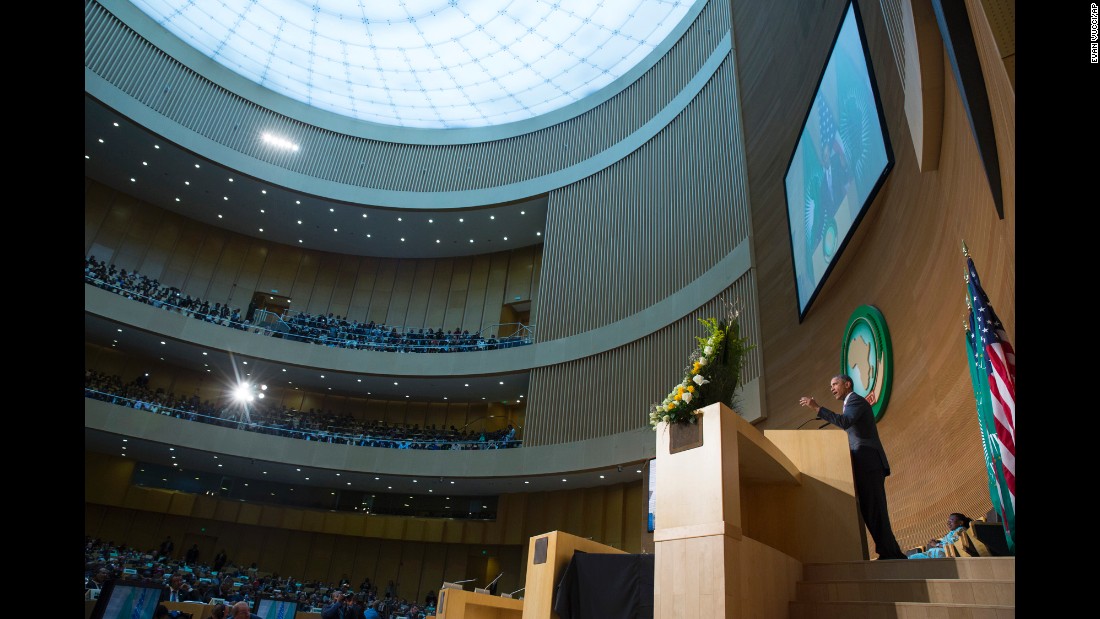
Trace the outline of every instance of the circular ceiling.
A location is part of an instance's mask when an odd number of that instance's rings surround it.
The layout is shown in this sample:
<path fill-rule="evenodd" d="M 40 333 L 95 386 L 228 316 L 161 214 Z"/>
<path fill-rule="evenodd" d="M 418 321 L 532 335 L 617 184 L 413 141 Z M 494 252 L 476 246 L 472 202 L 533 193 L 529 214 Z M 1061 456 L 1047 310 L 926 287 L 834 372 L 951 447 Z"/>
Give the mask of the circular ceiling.
<path fill-rule="evenodd" d="M 389 2 L 356 0 L 133 0 L 135 5 L 176 36 L 229 69 L 269 89 L 321 109 L 365 121 L 405 127 L 432 128 L 486 127 L 532 118 L 571 104 L 606 86 L 642 61 L 675 27 L 697 0 L 400 0 Z"/>

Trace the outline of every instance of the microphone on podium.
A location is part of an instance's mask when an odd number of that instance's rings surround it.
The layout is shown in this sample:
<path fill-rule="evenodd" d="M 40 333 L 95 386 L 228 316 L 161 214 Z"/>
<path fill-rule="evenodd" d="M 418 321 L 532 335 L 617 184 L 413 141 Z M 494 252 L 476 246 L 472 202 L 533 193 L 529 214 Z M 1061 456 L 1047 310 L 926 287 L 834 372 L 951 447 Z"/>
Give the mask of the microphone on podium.
<path fill-rule="evenodd" d="M 475 588 L 474 591 L 476 593 L 491 594 L 491 589 L 495 584 L 503 575 L 504 572 L 502 572 L 483 588 Z"/>
<path fill-rule="evenodd" d="M 470 578 L 472 579 L 463 580 L 452 582 L 444 581 L 441 589 L 463 589 L 462 584 L 476 581 L 476 578 Z"/>
<path fill-rule="evenodd" d="M 515 594 L 526 589 L 524 588 L 526 587 L 519 589 L 510 593 L 501 593 L 501 598 L 512 599 Z"/>
<path fill-rule="evenodd" d="M 814 421 L 818 420 L 819 418 L 815 416 L 815 417 L 808 420 L 804 422 L 795 428 L 797 431 L 797 429 L 801 429 L 803 427 L 807 424 Z"/>

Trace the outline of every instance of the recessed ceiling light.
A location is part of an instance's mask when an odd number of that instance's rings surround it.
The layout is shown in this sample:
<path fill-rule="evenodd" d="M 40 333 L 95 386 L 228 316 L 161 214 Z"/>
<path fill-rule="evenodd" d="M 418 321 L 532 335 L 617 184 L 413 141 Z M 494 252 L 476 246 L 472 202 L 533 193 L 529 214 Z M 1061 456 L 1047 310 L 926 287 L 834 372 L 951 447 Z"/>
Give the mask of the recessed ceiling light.
<path fill-rule="evenodd" d="M 336 228 L 332 229 L 335 231 L 333 232 L 338 232 L 338 229 Z"/>
<path fill-rule="evenodd" d="M 189 181 L 184 181 L 184 184 L 187 186 L 189 186 Z"/>
<path fill-rule="evenodd" d="M 524 481 L 524 484 L 528 484 L 531 482 L 527 481 Z"/>
<path fill-rule="evenodd" d="M 400 241 L 403 242 L 405 241 L 405 238 L 401 237 L 403 238 L 400 238 Z"/>
<path fill-rule="evenodd" d="M 260 209 L 260 213 L 265 213 L 265 210 L 264 209 Z"/>
<path fill-rule="evenodd" d="M 568 481 L 564 478 L 560 481 L 564 482 Z"/>
<path fill-rule="evenodd" d="M 537 232 L 536 234 L 537 236 L 541 236 L 541 232 Z"/>
<path fill-rule="evenodd" d="M 194 167 L 197 169 L 200 168 L 200 165 L 196 163 L 195 165 L 194 163 Z"/>
<path fill-rule="evenodd" d="M 429 219 L 428 222 L 429 223 L 434 223 L 433 219 Z"/>
<path fill-rule="evenodd" d="M 180 200 L 177 196 L 175 199 L 176 202 L 180 202 Z"/>
<path fill-rule="evenodd" d="M 258 232 L 262 232 L 265 230 L 262 228 L 257 229 L 260 231 Z"/>
<path fill-rule="evenodd" d="M 601 479 L 605 479 L 605 476 L 604 475 L 600 475 L 599 478 Z"/>
<path fill-rule="evenodd" d="M 401 222 L 402 221 L 403 221 L 401 217 L 397 217 L 397 221 Z"/>
<path fill-rule="evenodd" d="M 297 220 L 297 224 L 301 225 L 302 224 L 302 220 Z"/>
<path fill-rule="evenodd" d="M 504 238 L 503 236 L 503 240 L 507 241 L 508 239 L 509 238 L 505 236 Z"/>
<path fill-rule="evenodd" d="M 334 212 L 334 208 L 330 208 L 330 210 L 329 208 L 330 212 Z"/>
<path fill-rule="evenodd" d="M 463 218 L 459 218 L 459 221 L 460 223 L 465 221 L 464 220 Z"/>
<path fill-rule="evenodd" d="M 223 215 L 219 214 L 216 216 L 220 219 L 223 218 Z"/>
<path fill-rule="evenodd" d="M 148 166 L 148 163 L 144 161 L 142 163 L 143 166 Z"/>
<path fill-rule="evenodd" d="M 491 220 L 495 220 L 495 216 L 493 215 L 491 215 L 490 218 Z"/>
<path fill-rule="evenodd" d="M 131 182 L 136 182 L 136 179 L 132 177 L 130 179 Z"/>
<path fill-rule="evenodd" d="M 363 215 L 362 213 L 362 217 L 367 219 L 368 215 L 364 213 Z"/>
<path fill-rule="evenodd" d="M 369 234 L 366 234 L 366 236 L 367 238 L 371 238 L 371 234 L 367 233 Z"/>
<path fill-rule="evenodd" d="M 303 243 L 303 240 L 301 239 L 298 240 L 299 243 Z"/>
<path fill-rule="evenodd" d="M 474 240 L 472 239 L 469 240 L 470 243 L 474 243 Z"/>
<path fill-rule="evenodd" d="M 435 242 L 438 244 L 439 242 L 440 244 L 440 240 L 438 238 Z"/>
<path fill-rule="evenodd" d="M 503 381 L 499 381 L 499 384 L 502 385 L 505 383 Z"/>

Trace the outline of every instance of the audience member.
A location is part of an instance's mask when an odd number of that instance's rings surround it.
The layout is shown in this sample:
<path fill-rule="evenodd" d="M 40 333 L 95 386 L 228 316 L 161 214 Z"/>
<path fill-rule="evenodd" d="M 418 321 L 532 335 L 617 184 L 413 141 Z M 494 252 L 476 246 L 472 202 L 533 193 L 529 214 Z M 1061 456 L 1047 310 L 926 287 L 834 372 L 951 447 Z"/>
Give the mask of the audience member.
<path fill-rule="evenodd" d="M 942 538 L 930 540 L 925 551 L 912 554 L 907 558 L 912 559 L 945 558 L 946 556 L 945 546 L 953 545 L 958 539 L 959 534 L 964 530 L 969 528 L 971 522 L 970 518 L 960 513 L 953 513 L 949 515 L 947 523 L 948 531 Z"/>

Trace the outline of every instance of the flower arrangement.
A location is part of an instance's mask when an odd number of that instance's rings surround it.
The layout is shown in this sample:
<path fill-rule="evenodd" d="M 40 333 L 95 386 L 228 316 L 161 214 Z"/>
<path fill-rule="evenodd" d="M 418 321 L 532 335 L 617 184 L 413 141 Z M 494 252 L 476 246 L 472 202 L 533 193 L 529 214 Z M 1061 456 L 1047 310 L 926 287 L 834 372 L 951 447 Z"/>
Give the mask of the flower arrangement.
<path fill-rule="evenodd" d="M 721 321 L 713 317 L 698 320 L 707 328 L 707 337 L 696 337 L 698 345 L 689 358 L 689 364 L 685 369 L 683 380 L 668 394 L 660 404 L 655 404 L 650 413 L 650 423 L 655 431 L 660 422 L 673 423 L 696 423 L 699 409 L 717 402 L 724 402 L 732 407 L 732 397 L 738 386 L 745 353 L 751 348 L 740 334 L 737 311 L 731 310 L 726 319 Z"/>

